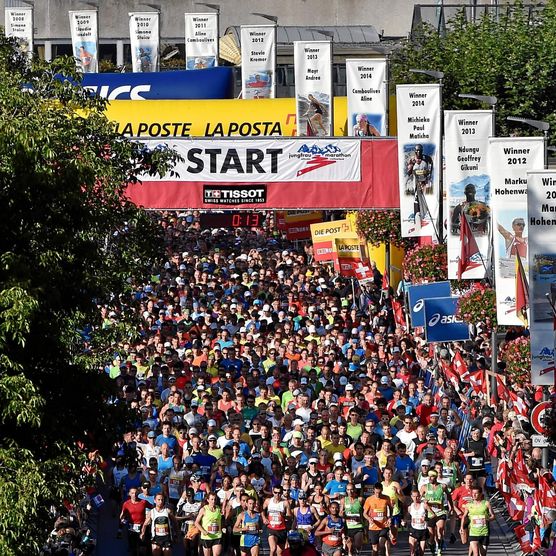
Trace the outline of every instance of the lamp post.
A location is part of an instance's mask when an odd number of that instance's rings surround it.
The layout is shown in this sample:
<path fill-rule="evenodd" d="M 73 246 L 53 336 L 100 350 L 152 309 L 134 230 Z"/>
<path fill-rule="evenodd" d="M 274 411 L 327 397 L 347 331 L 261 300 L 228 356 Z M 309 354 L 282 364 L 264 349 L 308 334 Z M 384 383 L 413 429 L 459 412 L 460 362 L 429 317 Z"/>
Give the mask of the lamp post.
<path fill-rule="evenodd" d="M 544 166 L 546 170 L 548 161 L 548 132 L 550 128 L 550 124 L 548 122 L 539 120 L 525 118 L 521 117 L 508 116 L 507 121 L 515 122 L 524 124 L 534 128 L 538 130 L 543 131 L 544 137 Z"/>
<path fill-rule="evenodd" d="M 442 104 L 443 94 L 442 96 L 444 74 L 443 72 L 434 70 L 418 69 L 408 69 L 412 73 L 425 75 L 434 79 L 438 80 L 440 87 L 440 141 L 438 146 L 439 158 L 439 164 L 440 168 L 438 170 L 439 174 L 438 209 L 437 237 L 440 244 L 444 244 L 443 221 L 443 147 L 442 143 L 443 129 L 443 117 Z"/>
<path fill-rule="evenodd" d="M 196 2 L 195 5 L 204 6 L 214 10 L 218 13 L 220 13 L 220 5 L 218 4 L 208 3 L 200 2 Z"/>

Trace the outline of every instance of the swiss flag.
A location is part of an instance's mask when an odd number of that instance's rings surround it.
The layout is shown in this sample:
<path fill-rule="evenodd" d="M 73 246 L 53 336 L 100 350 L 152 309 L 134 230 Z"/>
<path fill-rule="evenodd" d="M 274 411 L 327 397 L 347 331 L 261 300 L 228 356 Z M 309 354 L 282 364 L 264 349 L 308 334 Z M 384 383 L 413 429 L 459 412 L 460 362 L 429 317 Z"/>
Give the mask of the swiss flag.
<path fill-rule="evenodd" d="M 516 485 L 525 485 L 533 488 L 534 484 L 529 477 L 529 471 L 525 463 L 522 449 L 518 449 L 515 455 L 513 467 L 513 475 Z"/>
<path fill-rule="evenodd" d="M 392 305 L 393 313 L 396 325 L 402 327 L 406 327 L 406 321 L 404 313 L 402 303 L 392 299 Z"/>
<path fill-rule="evenodd" d="M 521 416 L 528 417 L 529 409 L 527 405 L 523 399 L 514 392 L 510 390 L 508 390 L 510 398 L 513 404 L 512 409 Z"/>
<path fill-rule="evenodd" d="M 454 372 L 452 365 L 447 361 L 441 359 L 440 361 L 442 370 L 447 380 L 449 380 L 455 387 L 459 386 L 458 376 Z"/>
<path fill-rule="evenodd" d="M 520 545 L 522 552 L 527 553 L 532 553 L 532 548 L 531 541 L 529 532 L 525 529 L 524 525 L 519 525 L 514 528 L 514 532 L 518 541 Z"/>
<path fill-rule="evenodd" d="M 388 272 L 386 268 L 385 270 L 382 279 L 382 289 L 384 290 L 388 290 L 390 286 Z"/>
<path fill-rule="evenodd" d="M 479 394 L 480 393 L 486 393 L 486 388 L 485 371 L 482 369 L 480 369 L 469 374 L 469 382 L 475 393 Z"/>
<path fill-rule="evenodd" d="M 460 255 L 458 263 L 458 270 L 457 277 L 460 281 L 464 272 L 480 266 L 481 263 L 472 261 L 471 258 L 478 255 L 480 258 L 480 252 L 477 244 L 464 211 L 462 211 L 460 221 Z"/>
<path fill-rule="evenodd" d="M 470 376 L 467 365 L 464 360 L 459 350 L 457 350 L 452 361 L 452 366 L 455 372 L 458 376 L 460 381 L 465 382 L 469 382 Z"/>
<path fill-rule="evenodd" d="M 502 378 L 498 375 L 496 375 L 497 392 L 500 400 L 508 402 L 511 398 L 510 397 L 510 393 L 507 387 L 504 383 Z"/>
<path fill-rule="evenodd" d="M 369 265 L 360 260 L 353 263 L 353 268 L 355 276 L 358 279 L 360 283 L 365 283 L 373 280 L 373 273 Z M 340 259 L 343 261 L 345 259 Z"/>

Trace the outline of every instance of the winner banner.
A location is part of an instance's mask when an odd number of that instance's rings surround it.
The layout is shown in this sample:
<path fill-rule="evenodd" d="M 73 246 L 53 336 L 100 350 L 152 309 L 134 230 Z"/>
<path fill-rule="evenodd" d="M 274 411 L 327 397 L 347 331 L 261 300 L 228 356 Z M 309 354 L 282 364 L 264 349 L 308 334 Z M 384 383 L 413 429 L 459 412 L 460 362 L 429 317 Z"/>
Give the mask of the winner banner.
<path fill-rule="evenodd" d="M 276 25 L 261 25 L 259 26 L 241 26 L 241 59 L 242 93 L 242 99 L 252 99 L 275 98 L 276 50 Z"/>
<path fill-rule="evenodd" d="M 146 73 L 159 71 L 159 44 L 160 40 L 159 29 L 159 24 L 160 14 L 157 12 L 136 12 L 134 13 L 129 13 L 130 35 L 132 66 L 134 73 Z"/>
<path fill-rule="evenodd" d="M 294 41 L 294 61 L 297 131 L 297 136 L 333 136 L 332 89 L 332 41 Z"/>
<path fill-rule="evenodd" d="M 21 52 L 26 54 L 31 58 L 33 51 L 33 36 L 34 32 L 33 13 L 33 8 L 5 8 L 5 36 L 17 39 L 18 45 Z"/>
<path fill-rule="evenodd" d="M 531 381 L 533 385 L 554 385 L 554 347 L 555 343 L 554 316 L 551 304 L 556 298 L 556 172 L 549 170 L 528 172 L 527 200 L 528 248 L 529 274 L 529 293 L 530 315 L 529 325 L 531 344 Z"/>
<path fill-rule="evenodd" d="M 402 237 L 438 236 L 438 214 L 439 178 L 441 169 L 439 153 L 441 137 L 440 85 L 422 85 L 411 84 L 396 86 L 397 110 L 400 207 Z"/>
<path fill-rule="evenodd" d="M 388 72 L 386 59 L 346 59 L 347 94 L 348 102 L 348 136 L 387 136 L 387 114 L 388 102 L 387 79 Z"/>
<path fill-rule="evenodd" d="M 494 258 L 497 300 L 497 316 L 498 324 L 523 326 L 523 322 L 516 312 L 516 256 L 518 255 L 527 274 L 528 262 L 527 189 L 527 172 L 544 167 L 544 143 L 542 137 L 517 137 L 515 138 L 490 138 L 487 158 L 488 172 L 491 182 L 491 196 Z"/>
<path fill-rule="evenodd" d="M 214 67 L 218 65 L 219 29 L 219 17 L 218 13 L 185 13 L 185 45 L 186 69 L 190 70 L 210 68 Z"/>
<path fill-rule="evenodd" d="M 445 178 L 448 208 L 447 214 L 448 224 L 447 244 L 448 252 L 448 279 L 458 279 L 458 262 L 461 255 L 461 245 L 460 236 L 462 219 L 466 218 L 479 250 L 467 263 L 467 268 L 462 274 L 462 279 L 482 279 L 485 275 L 485 267 L 487 263 L 491 229 L 490 180 L 487 171 L 487 160 L 488 140 L 492 133 L 492 111 L 476 110 L 478 111 L 444 111 L 445 145 L 444 155 L 445 159 Z"/>
<path fill-rule="evenodd" d="M 73 55 L 76 61 L 77 67 L 84 73 L 98 73 L 98 14 L 96 10 L 86 10 L 84 11 L 70 11 L 69 15 Z"/>

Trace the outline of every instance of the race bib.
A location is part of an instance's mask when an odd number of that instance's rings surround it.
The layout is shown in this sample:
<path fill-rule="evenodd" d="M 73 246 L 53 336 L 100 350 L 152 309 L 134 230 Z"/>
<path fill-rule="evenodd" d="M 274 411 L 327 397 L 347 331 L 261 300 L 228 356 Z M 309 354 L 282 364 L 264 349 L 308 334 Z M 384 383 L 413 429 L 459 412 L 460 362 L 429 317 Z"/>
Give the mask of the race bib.
<path fill-rule="evenodd" d="M 483 458 L 481 457 L 472 457 L 471 460 L 471 466 L 474 467 L 482 467 L 483 465 Z"/>
<path fill-rule="evenodd" d="M 329 535 L 328 538 L 329 541 L 332 542 L 337 542 L 339 541 L 339 537 L 336 535 Z"/>
<path fill-rule="evenodd" d="M 348 526 L 354 526 L 359 524 L 359 519 L 356 517 L 347 517 L 347 519 L 346 521 Z"/>
<path fill-rule="evenodd" d="M 248 531 L 257 531 L 257 524 L 253 522 L 252 522 L 248 524 L 247 523 L 247 527 Z"/>
<path fill-rule="evenodd" d="M 374 510 L 373 514 L 374 518 L 381 519 L 385 518 L 384 517 L 384 511 L 378 510 Z"/>
<path fill-rule="evenodd" d="M 274 513 L 271 513 L 269 517 L 270 524 L 274 526 L 281 525 L 282 521 L 281 515 L 273 512 Z"/>
<path fill-rule="evenodd" d="M 169 529 L 167 524 L 155 524 L 155 536 L 168 536 L 169 534 Z"/>
<path fill-rule="evenodd" d="M 486 518 L 483 516 L 474 516 L 472 519 L 472 525 L 477 528 L 481 528 L 486 526 Z"/>
<path fill-rule="evenodd" d="M 212 534 L 220 532 L 219 531 L 219 527 L 218 523 L 214 522 L 210 522 L 208 526 L 208 532 Z"/>
<path fill-rule="evenodd" d="M 425 524 L 425 517 L 423 516 L 418 516 L 416 517 L 412 517 L 411 523 L 414 528 L 419 529 L 423 528 Z"/>
<path fill-rule="evenodd" d="M 141 531 L 141 524 L 132 524 L 131 528 L 131 532 L 132 531 L 136 533 L 140 533 Z"/>

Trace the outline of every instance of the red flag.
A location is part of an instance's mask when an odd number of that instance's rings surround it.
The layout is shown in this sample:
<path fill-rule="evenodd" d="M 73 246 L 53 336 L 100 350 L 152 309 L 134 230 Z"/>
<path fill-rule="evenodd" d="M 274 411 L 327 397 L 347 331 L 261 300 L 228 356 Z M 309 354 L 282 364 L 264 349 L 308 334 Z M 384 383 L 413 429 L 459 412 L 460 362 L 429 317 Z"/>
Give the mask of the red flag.
<path fill-rule="evenodd" d="M 458 263 L 458 280 L 461 280 L 464 272 L 480 266 L 481 263 L 471 260 L 471 258 L 478 255 L 480 256 L 480 252 L 464 211 L 462 210 L 460 220 L 460 255 Z"/>
<path fill-rule="evenodd" d="M 539 475 L 538 481 L 539 485 L 538 489 L 535 490 L 536 503 L 539 511 L 539 516 L 543 516 L 543 522 L 547 518 L 545 510 L 551 510 L 556 509 L 556 495 L 553 489 L 553 485 L 549 483 L 545 475 Z"/>
<path fill-rule="evenodd" d="M 406 321 L 404 313 L 402 303 L 393 299 L 391 300 L 394 318 L 396 325 L 403 327 L 407 326 L 406 325 Z"/>
<path fill-rule="evenodd" d="M 516 297 L 516 316 L 523 322 L 524 326 L 528 326 L 527 310 L 529 306 L 529 288 L 523 265 L 519 254 L 516 250 L 515 263 L 515 269 L 516 281 L 515 285 Z"/>
<path fill-rule="evenodd" d="M 499 490 L 503 494 L 508 494 L 511 492 L 510 481 L 510 473 L 511 471 L 507 459 L 504 459 L 499 460 L 497 469 L 496 484 Z"/>
<path fill-rule="evenodd" d="M 528 418 L 529 409 L 525 401 L 514 392 L 510 390 L 508 390 L 509 395 L 512 402 L 512 409 L 521 416 Z"/>
<path fill-rule="evenodd" d="M 389 285 L 390 287 L 389 280 L 388 271 L 385 269 L 382 279 L 382 289 L 385 290 L 389 290 Z"/>
<path fill-rule="evenodd" d="M 453 368 L 456 373 L 459 377 L 459 380 L 463 382 L 469 382 L 470 377 L 467 365 L 464 360 L 459 350 L 457 350 L 454 356 L 452 363 Z"/>
<path fill-rule="evenodd" d="M 532 552 L 532 549 L 529 532 L 526 530 L 524 525 L 519 525 L 514 528 L 514 532 L 519 543 L 521 549 L 523 553 L 528 553 Z"/>
<path fill-rule="evenodd" d="M 511 398 L 510 397 L 510 393 L 502 378 L 498 375 L 496 375 L 496 379 L 498 398 L 503 401 L 509 402 Z"/>
<path fill-rule="evenodd" d="M 534 484 L 529 477 L 529 471 L 525 463 L 522 449 L 518 449 L 515 455 L 513 466 L 512 474 L 514 478 L 514 481 L 517 487 L 520 485 L 525 485 L 534 488 Z"/>
<path fill-rule="evenodd" d="M 452 383 L 455 386 L 459 385 L 458 376 L 454 371 L 451 364 L 447 361 L 443 359 L 440 360 L 441 367 L 446 379 Z"/>
<path fill-rule="evenodd" d="M 475 393 L 479 394 L 480 393 L 486 393 L 486 386 L 485 373 L 483 369 L 480 369 L 469 374 L 469 382 Z"/>
<path fill-rule="evenodd" d="M 356 262 L 354 267 L 355 276 L 358 280 L 360 284 L 362 284 L 373 281 L 373 273 L 370 267 L 367 262 L 358 261 L 360 262 Z"/>

